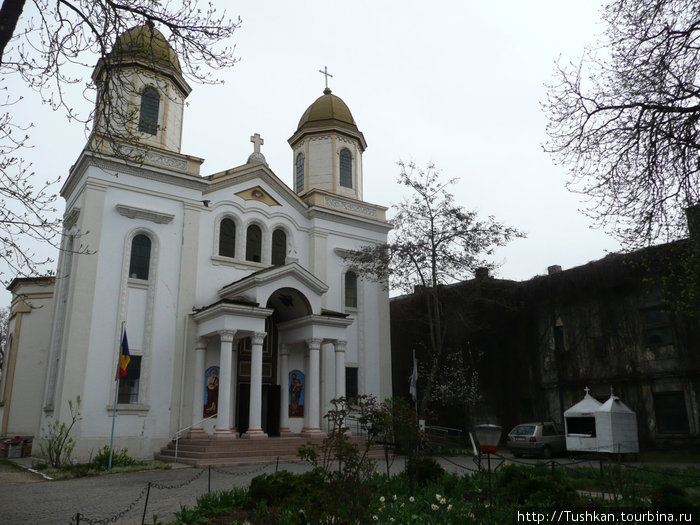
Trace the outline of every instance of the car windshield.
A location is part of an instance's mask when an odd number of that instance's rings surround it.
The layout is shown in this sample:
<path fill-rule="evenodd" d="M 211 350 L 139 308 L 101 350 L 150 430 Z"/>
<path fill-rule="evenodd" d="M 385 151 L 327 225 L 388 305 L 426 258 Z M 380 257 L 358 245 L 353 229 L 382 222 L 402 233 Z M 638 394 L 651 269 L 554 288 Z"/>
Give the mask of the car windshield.
<path fill-rule="evenodd" d="M 512 435 L 533 435 L 535 432 L 535 425 L 518 425 L 509 433 Z"/>

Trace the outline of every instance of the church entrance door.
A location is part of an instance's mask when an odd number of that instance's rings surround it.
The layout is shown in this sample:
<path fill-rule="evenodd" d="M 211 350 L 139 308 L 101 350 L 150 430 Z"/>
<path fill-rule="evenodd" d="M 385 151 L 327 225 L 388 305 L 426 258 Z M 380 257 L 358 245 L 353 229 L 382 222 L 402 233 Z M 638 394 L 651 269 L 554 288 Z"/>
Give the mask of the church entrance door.
<path fill-rule="evenodd" d="M 280 436 L 280 426 L 279 422 L 280 418 L 280 385 L 262 384 L 262 414 L 261 421 L 263 431 L 270 436 Z M 239 386 L 237 400 L 237 430 L 242 434 L 246 432 L 249 426 L 250 388 L 250 383 L 240 383 Z"/>

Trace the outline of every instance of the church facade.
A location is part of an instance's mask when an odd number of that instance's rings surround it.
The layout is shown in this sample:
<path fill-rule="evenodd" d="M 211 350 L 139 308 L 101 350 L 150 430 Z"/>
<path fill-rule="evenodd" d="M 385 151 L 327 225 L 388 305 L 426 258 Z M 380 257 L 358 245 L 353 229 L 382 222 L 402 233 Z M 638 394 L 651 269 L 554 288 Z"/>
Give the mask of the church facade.
<path fill-rule="evenodd" d="M 80 417 L 73 430 L 77 458 L 85 458 L 109 442 L 116 401 L 115 447 L 128 447 L 130 455 L 149 458 L 178 432 L 221 440 L 258 439 L 294 434 L 310 436 L 324 432 L 324 416 L 333 398 L 367 393 L 383 399 L 392 395 L 388 293 L 381 284 L 360 279 L 342 256 L 362 245 L 384 243 L 389 230 L 384 207 L 364 202 L 362 155 L 367 145 L 346 104 L 328 89 L 306 109 L 289 141 L 292 151 L 293 189 L 286 186 L 266 163 L 259 134 L 252 135 L 253 151 L 245 164 L 206 177 L 199 172 L 203 160 L 180 152 L 184 102 L 190 91 L 173 50 L 158 31 L 147 24 L 122 34 L 110 56 L 112 74 L 122 75 L 133 89 L 123 98 L 135 117 L 129 123 L 139 143 L 128 145 L 130 159 L 101 144 L 110 126 L 99 106 L 93 135 L 75 163 L 60 193 L 66 202 L 62 249 L 54 279 L 17 279 L 8 287 L 14 293 L 8 355 L 1 385 L 2 435 L 39 435 L 53 421 L 70 421 L 69 402 L 80 400 Z M 118 350 L 125 331 L 131 358 L 124 375 L 117 384 Z M 95 69 L 95 82 L 109 90 L 104 62 Z"/>

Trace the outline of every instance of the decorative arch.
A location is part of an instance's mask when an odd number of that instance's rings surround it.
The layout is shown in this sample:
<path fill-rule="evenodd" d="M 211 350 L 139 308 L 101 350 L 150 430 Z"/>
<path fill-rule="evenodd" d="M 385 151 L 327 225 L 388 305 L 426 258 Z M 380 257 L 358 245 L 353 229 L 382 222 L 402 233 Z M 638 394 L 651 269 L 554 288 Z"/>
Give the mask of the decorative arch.
<path fill-rule="evenodd" d="M 278 289 L 271 294 L 266 303 L 266 307 L 274 309 L 280 322 L 287 321 L 312 314 L 312 308 L 310 303 L 304 294 L 295 288 L 285 287 Z"/>

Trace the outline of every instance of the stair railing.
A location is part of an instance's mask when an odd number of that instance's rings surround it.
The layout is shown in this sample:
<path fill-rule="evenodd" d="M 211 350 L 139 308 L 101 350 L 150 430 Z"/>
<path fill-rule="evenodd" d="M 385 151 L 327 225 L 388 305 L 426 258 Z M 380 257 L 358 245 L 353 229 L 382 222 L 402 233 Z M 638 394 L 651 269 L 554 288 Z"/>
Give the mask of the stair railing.
<path fill-rule="evenodd" d="M 177 464 L 179 439 L 183 437 L 182 436 L 196 425 L 199 425 L 206 421 L 216 417 L 217 413 L 207 417 L 175 432 L 175 433 L 171 439 L 171 441 L 175 440 L 175 455 L 174 462 Z"/>

